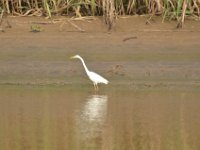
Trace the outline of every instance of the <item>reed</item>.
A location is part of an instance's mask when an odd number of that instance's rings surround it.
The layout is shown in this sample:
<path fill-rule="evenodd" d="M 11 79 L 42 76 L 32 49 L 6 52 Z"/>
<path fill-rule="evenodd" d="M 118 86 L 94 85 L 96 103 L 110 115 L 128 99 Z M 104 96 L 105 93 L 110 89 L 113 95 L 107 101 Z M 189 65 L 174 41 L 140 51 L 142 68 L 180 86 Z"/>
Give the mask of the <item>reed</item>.
<path fill-rule="evenodd" d="M 105 22 L 108 24 L 112 24 L 114 19 L 116 15 L 131 15 L 140 14 L 159 15 L 163 16 L 163 20 L 168 19 L 174 19 L 180 22 L 183 22 L 186 15 L 190 15 L 199 17 L 200 13 L 200 0 L 0 0 L 0 13 L 3 9 L 7 14 L 13 15 L 26 16 L 45 16 L 50 17 L 57 14 L 61 15 L 76 16 L 80 17 L 81 16 L 105 16 Z"/>

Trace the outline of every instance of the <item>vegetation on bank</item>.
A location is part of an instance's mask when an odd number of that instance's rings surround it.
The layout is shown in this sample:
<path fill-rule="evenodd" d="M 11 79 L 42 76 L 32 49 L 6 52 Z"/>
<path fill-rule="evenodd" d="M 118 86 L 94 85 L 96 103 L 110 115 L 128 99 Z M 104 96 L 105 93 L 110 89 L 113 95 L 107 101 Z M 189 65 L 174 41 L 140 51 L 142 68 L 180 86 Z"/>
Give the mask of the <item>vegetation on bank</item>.
<path fill-rule="evenodd" d="M 183 22 L 186 15 L 195 16 L 193 17 L 199 18 L 200 12 L 200 0 L 0 0 L 0 11 L 11 15 L 26 16 L 43 16 L 52 17 L 52 15 L 64 15 L 81 17 L 84 16 L 105 16 L 105 21 L 111 28 L 114 20 L 117 15 L 133 15 L 137 14 L 141 15 L 144 14 L 148 14 L 151 16 L 155 15 L 159 15 L 163 17 L 163 19 L 174 19 L 178 21 L 178 27 L 181 27 Z"/>

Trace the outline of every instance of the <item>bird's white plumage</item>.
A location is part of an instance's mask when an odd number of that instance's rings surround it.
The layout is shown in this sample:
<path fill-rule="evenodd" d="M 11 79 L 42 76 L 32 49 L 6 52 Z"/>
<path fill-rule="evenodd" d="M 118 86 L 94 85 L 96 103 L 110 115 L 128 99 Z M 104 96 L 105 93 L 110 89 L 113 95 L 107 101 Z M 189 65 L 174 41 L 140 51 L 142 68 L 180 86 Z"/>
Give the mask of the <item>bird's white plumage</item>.
<path fill-rule="evenodd" d="M 70 58 L 74 59 L 75 58 L 80 59 L 86 72 L 86 73 L 91 81 L 93 82 L 95 89 L 96 90 L 98 90 L 98 88 L 97 84 L 100 83 L 108 84 L 110 82 L 98 74 L 94 72 L 88 70 L 88 69 L 82 57 L 78 55 L 76 55 Z"/>
<path fill-rule="evenodd" d="M 108 84 L 108 80 L 107 80 L 101 76 L 94 72 L 89 71 L 88 74 L 88 76 L 90 79 L 91 80 L 97 84 L 100 83 Z"/>

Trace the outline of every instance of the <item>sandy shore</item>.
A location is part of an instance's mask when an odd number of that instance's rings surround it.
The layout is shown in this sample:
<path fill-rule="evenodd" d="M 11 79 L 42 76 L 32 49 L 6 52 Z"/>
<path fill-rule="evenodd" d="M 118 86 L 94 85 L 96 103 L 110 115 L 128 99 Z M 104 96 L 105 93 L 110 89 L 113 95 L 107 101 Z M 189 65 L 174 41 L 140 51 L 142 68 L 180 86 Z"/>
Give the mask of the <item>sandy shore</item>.
<path fill-rule="evenodd" d="M 200 36 L 199 23 L 195 21 L 186 21 L 184 28 L 180 30 L 175 28 L 176 22 L 169 22 L 161 23 L 161 18 L 155 18 L 150 26 L 145 24 L 146 17 L 139 17 L 119 18 L 116 25 L 112 31 L 108 31 L 101 18 L 87 18 L 83 20 L 66 20 L 66 18 L 56 18 L 52 20 L 47 20 L 43 18 L 28 18 L 8 17 L 7 19 L 13 28 L 6 28 L 6 21 L 4 21 L 3 26 L 5 32 L 0 32 L 0 42 L 1 46 L 0 53 L 0 84 L 86 84 L 90 83 L 85 74 L 81 63 L 77 60 L 70 60 L 69 57 L 75 54 L 80 54 L 85 60 L 88 68 L 100 74 L 109 80 L 112 85 L 136 85 L 145 87 L 160 86 L 171 86 L 176 85 L 181 86 L 191 86 L 200 87 L 200 53 L 199 49 L 200 45 L 199 40 Z M 37 33 L 30 32 L 32 25 L 38 25 L 42 31 Z"/>

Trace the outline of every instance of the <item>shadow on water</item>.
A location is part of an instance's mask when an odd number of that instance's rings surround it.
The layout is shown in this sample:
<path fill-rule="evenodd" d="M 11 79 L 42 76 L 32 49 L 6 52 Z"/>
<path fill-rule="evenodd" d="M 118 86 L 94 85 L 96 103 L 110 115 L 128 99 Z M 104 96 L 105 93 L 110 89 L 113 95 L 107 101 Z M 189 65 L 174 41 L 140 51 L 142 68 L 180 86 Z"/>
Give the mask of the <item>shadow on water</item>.
<path fill-rule="evenodd" d="M 158 150 L 165 149 L 184 150 L 200 150 L 200 119 L 200 109 L 199 92 L 193 91 L 156 91 L 137 91 L 131 90 L 127 91 L 113 90 L 107 91 L 105 95 L 94 95 L 85 90 L 75 90 L 64 87 L 30 87 L 11 86 L 7 87 L 0 87 L 0 149 L 5 150 L 36 150 L 80 150 L 97 149 L 108 150 L 145 150 L 149 149 Z"/>

